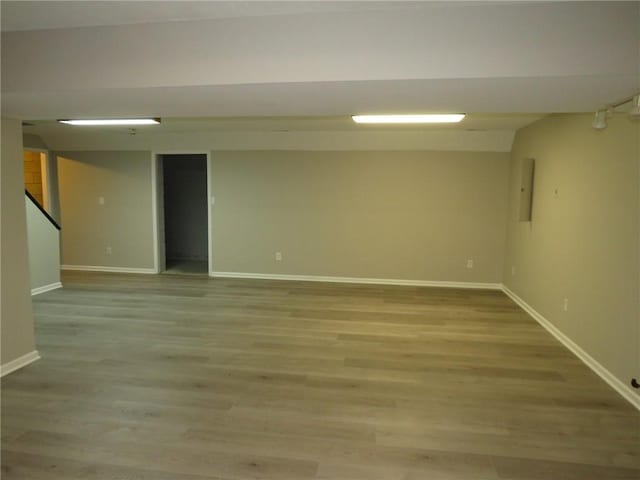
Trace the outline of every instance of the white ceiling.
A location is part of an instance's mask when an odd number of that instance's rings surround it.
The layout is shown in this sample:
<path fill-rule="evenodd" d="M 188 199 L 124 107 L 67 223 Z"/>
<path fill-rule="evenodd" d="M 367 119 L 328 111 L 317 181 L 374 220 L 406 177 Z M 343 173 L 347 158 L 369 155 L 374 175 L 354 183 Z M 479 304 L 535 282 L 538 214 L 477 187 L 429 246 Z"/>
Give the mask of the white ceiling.
<path fill-rule="evenodd" d="M 146 1 L 50 1 L 9 1 L 3 0 L 1 30 L 6 31 L 19 31 L 121 25 L 221 19 L 230 18 L 329 13 L 423 7 L 425 2 L 413 1 L 266 1 L 169 1 L 153 2 L 153 6 Z M 448 2 L 427 2 L 431 8 L 444 6 Z M 458 2 L 462 6 L 473 2 Z"/>
<path fill-rule="evenodd" d="M 459 124 L 427 125 L 358 125 L 347 116 L 292 117 L 288 116 L 272 117 L 206 117 L 184 118 L 163 118 L 160 125 L 134 127 L 139 132 L 153 132 L 158 134 L 194 132 L 260 131 L 271 132 L 289 132 L 376 131 L 386 130 L 397 131 L 422 131 L 455 130 L 480 131 L 491 130 L 516 130 L 541 118 L 541 114 L 469 114 Z M 52 120 L 42 120 L 38 121 L 28 121 L 27 132 L 42 135 L 65 132 L 97 132 L 101 133 L 114 132 L 129 132 L 132 128 L 115 126 L 85 128 L 66 125 Z"/>
<path fill-rule="evenodd" d="M 469 114 L 459 124 L 437 125 L 357 125 L 348 116 L 330 117 L 229 117 L 163 118 L 160 125 L 144 126 L 134 128 L 118 126 L 102 127 L 75 127 L 49 120 L 31 121 L 23 127 L 25 133 L 37 135 L 44 139 L 49 147 L 55 150 L 160 150 L 174 151 L 178 149 L 207 151 L 213 148 L 230 150 L 243 149 L 363 150 L 370 149 L 397 150 L 442 150 L 509 151 L 515 130 L 541 118 L 538 114 Z"/>
<path fill-rule="evenodd" d="M 156 2 L 2 2 L 2 115 L 31 120 L 77 117 L 131 116 L 161 116 L 167 120 L 163 128 L 185 128 L 274 130 L 352 130 L 347 115 L 361 113 L 464 112 L 471 114 L 467 124 L 451 128 L 467 131 L 475 121 L 479 130 L 512 131 L 548 112 L 589 112 L 640 91 L 640 2 Z M 254 117 L 241 121 L 218 117 Z"/>
<path fill-rule="evenodd" d="M 39 135 L 53 151 L 83 150 L 145 150 L 165 152 L 225 150 L 443 150 L 509 152 L 516 129 L 538 119 L 537 115 L 503 115 L 471 114 L 458 125 L 405 126 L 357 125 L 347 117 L 270 117 L 216 118 L 164 118 L 160 125 L 138 127 L 134 129 L 125 127 L 76 127 L 57 123 L 53 121 L 34 121 L 24 127 L 24 133 Z"/>

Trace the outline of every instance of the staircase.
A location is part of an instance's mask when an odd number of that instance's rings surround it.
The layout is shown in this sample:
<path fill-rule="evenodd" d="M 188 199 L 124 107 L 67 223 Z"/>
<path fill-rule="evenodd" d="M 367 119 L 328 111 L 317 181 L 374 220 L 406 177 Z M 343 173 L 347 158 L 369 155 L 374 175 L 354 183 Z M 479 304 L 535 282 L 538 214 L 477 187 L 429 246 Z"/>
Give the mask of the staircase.
<path fill-rule="evenodd" d="M 40 204 L 26 189 L 25 192 L 29 267 L 32 296 L 62 287 L 60 279 L 60 226 L 46 211 Z"/>

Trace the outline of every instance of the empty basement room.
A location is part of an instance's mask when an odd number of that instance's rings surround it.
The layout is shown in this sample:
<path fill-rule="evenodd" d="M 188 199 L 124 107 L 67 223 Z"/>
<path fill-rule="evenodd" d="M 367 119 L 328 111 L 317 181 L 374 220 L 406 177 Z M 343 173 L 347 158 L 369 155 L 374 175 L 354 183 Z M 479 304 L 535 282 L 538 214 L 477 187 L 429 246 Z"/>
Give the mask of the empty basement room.
<path fill-rule="evenodd" d="M 640 2 L 191 2 L 1 1 L 1 475 L 3 480 L 251 480 L 622 480 L 640 477 Z M 23 158 L 40 158 L 47 189 L 42 201 L 24 194 L 31 174 Z"/>

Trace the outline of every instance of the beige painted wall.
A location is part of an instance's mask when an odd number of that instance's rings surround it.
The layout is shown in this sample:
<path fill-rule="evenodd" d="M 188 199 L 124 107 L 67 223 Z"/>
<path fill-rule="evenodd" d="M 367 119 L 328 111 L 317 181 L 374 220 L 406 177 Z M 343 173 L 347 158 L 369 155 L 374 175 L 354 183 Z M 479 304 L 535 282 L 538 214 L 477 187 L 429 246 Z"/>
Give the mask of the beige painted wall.
<path fill-rule="evenodd" d="M 1 135 L 0 180 L 1 184 L 0 203 L 1 226 L 0 239 L 0 252 L 1 328 L 1 361 L 3 365 L 35 350 L 34 335 L 33 314 L 30 295 L 24 185 L 23 176 L 22 129 L 20 120 L 1 118 Z"/>
<path fill-rule="evenodd" d="M 52 223 L 43 214 L 29 198 L 25 197 L 27 226 L 30 287 L 34 289 L 52 285 L 60 282 L 60 233 Z"/>
<path fill-rule="evenodd" d="M 620 114 L 609 120 L 609 127 L 599 132 L 591 128 L 592 114 L 579 115 L 552 115 L 517 132 L 512 155 L 508 243 L 504 274 L 506 285 L 624 383 L 640 375 L 640 303 L 639 166 L 640 123 Z M 520 164 L 525 157 L 533 157 L 536 161 L 532 223 L 517 223 Z M 568 311 L 562 310 L 565 297 L 569 303 Z"/>
<path fill-rule="evenodd" d="M 24 133 L 23 136 L 23 144 L 24 148 L 32 148 L 36 149 L 49 150 L 46 144 L 40 136 L 33 134 L 28 134 Z"/>
<path fill-rule="evenodd" d="M 215 203 L 213 210 L 213 271 L 337 276 L 421 280 L 481 282 L 501 282 L 504 250 L 509 153 L 380 151 L 340 152 L 279 151 L 238 152 L 212 152 L 212 184 Z M 466 269 L 467 259 L 474 259 L 474 269 Z M 282 252 L 283 260 L 279 263 L 274 258 L 277 251 Z"/>
<path fill-rule="evenodd" d="M 62 237 L 62 265 L 75 265 L 132 268 L 153 268 L 153 247 L 151 181 L 151 158 L 149 152 L 58 152 L 57 171 L 59 184 Z M 99 197 L 104 197 L 104 205 L 99 205 Z M 106 253 L 110 245 L 112 254 Z"/>

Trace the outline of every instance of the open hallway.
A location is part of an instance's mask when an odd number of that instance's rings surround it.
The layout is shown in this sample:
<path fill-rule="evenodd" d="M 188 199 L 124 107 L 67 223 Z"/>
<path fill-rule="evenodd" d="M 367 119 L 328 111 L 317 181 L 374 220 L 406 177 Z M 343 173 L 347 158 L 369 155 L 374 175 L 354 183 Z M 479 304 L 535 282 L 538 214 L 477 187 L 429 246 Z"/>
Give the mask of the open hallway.
<path fill-rule="evenodd" d="M 2 379 L 2 479 L 248 479 L 432 480 L 637 479 L 640 474 L 640 414 L 500 291 L 222 279 L 168 276 L 65 272 L 62 289 L 34 297 L 36 340 L 42 360 Z"/>

